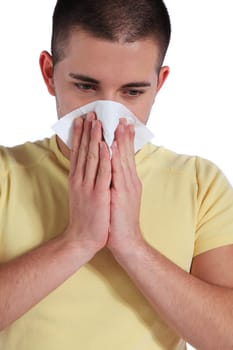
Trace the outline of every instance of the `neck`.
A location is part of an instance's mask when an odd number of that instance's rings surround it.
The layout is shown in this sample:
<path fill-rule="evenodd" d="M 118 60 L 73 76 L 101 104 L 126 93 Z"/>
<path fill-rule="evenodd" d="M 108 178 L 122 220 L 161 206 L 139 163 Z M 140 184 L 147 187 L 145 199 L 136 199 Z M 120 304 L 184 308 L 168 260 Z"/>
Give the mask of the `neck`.
<path fill-rule="evenodd" d="M 70 159 L 70 150 L 62 140 L 57 136 L 56 135 L 56 139 L 58 147 L 62 154 L 68 159 Z"/>

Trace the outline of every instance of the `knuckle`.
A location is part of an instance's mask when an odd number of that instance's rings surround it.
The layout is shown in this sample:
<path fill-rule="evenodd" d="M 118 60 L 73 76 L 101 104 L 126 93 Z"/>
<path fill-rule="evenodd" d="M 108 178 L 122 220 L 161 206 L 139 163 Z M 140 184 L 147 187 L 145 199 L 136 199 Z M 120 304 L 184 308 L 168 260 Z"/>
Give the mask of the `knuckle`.
<path fill-rule="evenodd" d="M 90 196 L 91 192 L 91 187 L 92 189 L 91 182 L 85 179 L 84 180 L 82 186 L 82 191 L 86 199 L 87 198 Z"/>
<path fill-rule="evenodd" d="M 121 160 L 121 167 L 124 169 L 126 169 L 128 166 L 126 157 L 122 157 Z"/>
<path fill-rule="evenodd" d="M 99 168 L 98 174 L 101 178 L 102 177 L 106 174 L 107 174 L 107 167 L 103 165 Z"/>
<path fill-rule="evenodd" d="M 100 163 L 99 170 L 101 173 L 102 174 L 109 174 L 111 170 L 110 164 L 108 160 L 104 160 Z"/>
<path fill-rule="evenodd" d="M 70 187 L 72 190 L 79 189 L 80 185 L 81 185 L 81 181 L 80 177 L 75 176 L 75 174 L 71 174 L 69 177 L 69 181 Z"/>
<path fill-rule="evenodd" d="M 96 161 L 97 159 L 98 158 L 96 153 L 92 151 L 89 151 L 87 157 L 87 161 Z"/>
<path fill-rule="evenodd" d="M 80 145 L 79 153 L 84 154 L 87 152 L 87 144 L 85 143 Z"/>

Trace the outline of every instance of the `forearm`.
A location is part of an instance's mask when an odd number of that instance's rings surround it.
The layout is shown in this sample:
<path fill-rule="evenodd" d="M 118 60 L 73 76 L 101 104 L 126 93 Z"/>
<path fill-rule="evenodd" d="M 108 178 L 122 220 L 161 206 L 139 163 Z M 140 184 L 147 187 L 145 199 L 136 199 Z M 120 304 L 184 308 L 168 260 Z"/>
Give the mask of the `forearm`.
<path fill-rule="evenodd" d="M 221 349 L 227 350 L 233 348 L 232 323 L 233 325 L 233 291 L 229 289 L 217 287 L 204 282 L 187 273 L 174 264 L 144 242 L 142 242 L 133 247 L 125 249 L 121 252 L 114 252 L 117 261 L 129 275 L 135 284 L 165 321 L 182 337 L 196 348 L 208 350 Z"/>
<path fill-rule="evenodd" d="M 16 320 L 60 285 L 90 259 L 90 254 L 84 245 L 69 241 L 63 235 L 11 261 L 0 266 L 0 331 Z"/>

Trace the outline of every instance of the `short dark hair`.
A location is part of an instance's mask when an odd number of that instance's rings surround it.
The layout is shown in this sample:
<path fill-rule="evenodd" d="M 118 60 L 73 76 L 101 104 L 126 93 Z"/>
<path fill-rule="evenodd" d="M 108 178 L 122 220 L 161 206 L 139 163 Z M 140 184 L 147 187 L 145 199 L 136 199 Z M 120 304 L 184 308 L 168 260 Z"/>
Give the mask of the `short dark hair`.
<path fill-rule="evenodd" d="M 160 63 L 162 64 L 170 41 L 171 31 L 171 25 L 169 15 L 166 6 L 162 0 L 58 0 L 55 7 L 53 15 L 53 24 L 51 49 L 54 65 L 65 58 L 65 48 L 71 32 L 80 28 L 97 38 L 105 39 L 114 42 L 119 42 L 130 43 L 148 37 L 152 37 L 160 47 Z"/>

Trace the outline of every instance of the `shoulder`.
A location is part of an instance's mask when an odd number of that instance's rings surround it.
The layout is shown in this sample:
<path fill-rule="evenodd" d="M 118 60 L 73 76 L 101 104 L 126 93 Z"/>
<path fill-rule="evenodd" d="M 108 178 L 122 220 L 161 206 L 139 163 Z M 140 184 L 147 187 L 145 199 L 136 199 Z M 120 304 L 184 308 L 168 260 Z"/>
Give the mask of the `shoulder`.
<path fill-rule="evenodd" d="M 224 189 L 231 189 L 231 184 L 221 169 L 213 161 L 197 155 L 180 154 L 164 147 L 153 145 L 155 144 L 148 143 L 136 156 L 136 162 L 138 170 L 140 174 L 151 174 L 151 176 L 161 175 L 159 177 L 165 177 L 168 181 L 172 179 L 175 184 L 178 179 L 195 185 L 198 197 L 203 197 L 211 188 L 211 192 L 220 191 Z"/>
<path fill-rule="evenodd" d="M 157 146 L 149 142 L 139 153 L 136 157 L 136 163 L 149 167 L 158 171 L 170 172 L 170 173 L 183 175 L 198 179 L 202 178 L 206 178 L 206 175 L 210 175 L 220 171 L 216 164 L 210 160 L 196 155 L 191 155 L 178 153 L 166 148 L 162 146 Z"/>
<path fill-rule="evenodd" d="M 0 166 L 1 176 L 8 171 L 13 168 L 18 167 L 28 168 L 36 166 L 40 161 L 50 153 L 49 144 L 51 139 L 46 139 L 38 141 L 32 142 L 27 142 L 23 144 L 12 147 L 8 147 L 0 146 Z"/>
<path fill-rule="evenodd" d="M 193 171 L 196 166 L 196 156 L 181 154 L 175 152 L 162 146 L 157 146 L 151 143 L 149 143 L 141 150 L 142 154 L 138 156 L 141 157 L 141 161 L 146 164 L 152 168 L 156 168 L 161 170 L 175 172 L 180 172 L 189 174 L 189 171 Z"/>

